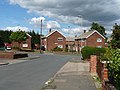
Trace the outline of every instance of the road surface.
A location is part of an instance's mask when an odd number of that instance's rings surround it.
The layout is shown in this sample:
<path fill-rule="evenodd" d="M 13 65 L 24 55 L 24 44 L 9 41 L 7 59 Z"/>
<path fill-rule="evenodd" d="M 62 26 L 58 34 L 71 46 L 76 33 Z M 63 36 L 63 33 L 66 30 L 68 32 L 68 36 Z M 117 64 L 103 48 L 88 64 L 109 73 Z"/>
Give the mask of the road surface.
<path fill-rule="evenodd" d="M 44 55 L 40 55 L 40 58 L 24 62 L 19 63 L 6 66 L 2 67 L 0 67 L 0 90 L 40 90 L 40 89 L 49 78 L 53 77 L 56 72 L 69 60 L 74 57 L 78 57 L 76 56 L 67 56 L 51 55 L 46 55 L 42 54 Z"/>

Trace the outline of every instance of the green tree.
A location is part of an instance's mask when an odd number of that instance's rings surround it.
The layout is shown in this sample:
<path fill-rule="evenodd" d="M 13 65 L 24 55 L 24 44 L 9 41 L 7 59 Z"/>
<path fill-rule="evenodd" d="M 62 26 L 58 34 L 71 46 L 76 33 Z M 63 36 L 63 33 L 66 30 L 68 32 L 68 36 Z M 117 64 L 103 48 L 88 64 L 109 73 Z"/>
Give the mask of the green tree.
<path fill-rule="evenodd" d="M 4 47 L 4 43 L 2 38 L 0 36 L 0 47 Z"/>
<path fill-rule="evenodd" d="M 32 44 L 32 48 L 36 47 L 35 46 L 35 44 L 40 44 L 40 37 L 39 33 L 35 33 L 33 29 L 32 31 L 28 32 L 32 37 L 32 42 L 31 40 Z"/>
<path fill-rule="evenodd" d="M 104 26 L 101 25 L 97 23 L 93 22 L 90 29 L 92 30 L 96 30 L 101 34 L 104 36 L 106 35 Z"/>
<path fill-rule="evenodd" d="M 9 36 L 11 35 L 12 31 L 4 30 L 0 30 L 0 36 L 3 41 L 3 42 L 8 43 L 10 43 Z"/>
<path fill-rule="evenodd" d="M 117 49 L 115 48 L 120 48 L 120 25 L 116 25 L 118 24 L 116 22 L 115 25 L 113 27 L 112 39 L 111 44 L 112 48 Z"/>
<path fill-rule="evenodd" d="M 18 42 L 19 44 L 19 46 L 21 42 L 26 40 L 27 39 L 27 35 L 25 31 L 20 30 L 15 32 L 14 32 L 9 36 L 11 37 L 9 37 L 11 41 Z M 19 47 L 20 49 L 20 46 Z"/>

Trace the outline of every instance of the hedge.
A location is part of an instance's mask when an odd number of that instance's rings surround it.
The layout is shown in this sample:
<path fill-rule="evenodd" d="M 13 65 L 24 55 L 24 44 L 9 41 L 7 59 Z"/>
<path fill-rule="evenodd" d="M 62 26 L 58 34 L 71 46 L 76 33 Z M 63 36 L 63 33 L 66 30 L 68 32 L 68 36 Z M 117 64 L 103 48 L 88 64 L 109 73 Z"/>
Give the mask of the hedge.
<path fill-rule="evenodd" d="M 105 53 L 106 51 L 106 49 L 104 48 L 91 47 L 85 46 L 84 49 L 83 47 L 81 51 L 83 59 L 89 59 L 90 57 L 90 55 L 95 55 L 100 56 L 100 55 Z"/>

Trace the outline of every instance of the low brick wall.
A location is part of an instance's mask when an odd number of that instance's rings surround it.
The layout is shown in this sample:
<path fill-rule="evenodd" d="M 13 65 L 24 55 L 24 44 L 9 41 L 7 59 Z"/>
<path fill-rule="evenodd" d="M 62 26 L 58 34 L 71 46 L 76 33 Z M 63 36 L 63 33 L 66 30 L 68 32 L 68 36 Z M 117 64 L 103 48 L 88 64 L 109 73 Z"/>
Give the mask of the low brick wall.
<path fill-rule="evenodd" d="M 13 59 L 14 53 L 15 52 L 12 52 L 0 51 L 0 58 L 4 58 Z"/>
<path fill-rule="evenodd" d="M 0 51 L 0 58 L 1 58 L 14 59 L 26 57 L 28 57 L 28 54 L 24 53 L 16 53 L 12 52 Z"/>

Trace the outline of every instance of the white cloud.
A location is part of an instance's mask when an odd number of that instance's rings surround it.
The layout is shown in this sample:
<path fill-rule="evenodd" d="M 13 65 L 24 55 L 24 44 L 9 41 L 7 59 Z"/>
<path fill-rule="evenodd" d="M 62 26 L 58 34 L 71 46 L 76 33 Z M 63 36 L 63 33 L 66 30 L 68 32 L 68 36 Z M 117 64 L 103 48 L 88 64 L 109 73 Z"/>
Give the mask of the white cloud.
<path fill-rule="evenodd" d="M 107 30 L 107 31 L 104 32 L 108 35 L 111 35 L 113 31 L 112 30 L 110 31 Z"/>
<path fill-rule="evenodd" d="M 29 23 L 34 25 L 36 27 L 40 27 L 41 21 L 42 20 L 43 29 L 44 28 L 49 28 L 56 29 L 60 28 L 60 24 L 56 21 L 45 21 L 45 18 L 43 17 L 37 17 L 39 18 L 35 17 L 29 20 L 31 21 Z"/>
<path fill-rule="evenodd" d="M 105 22 L 109 24 L 109 22 L 115 21 L 116 20 L 120 18 L 120 13 L 119 15 L 120 7 L 120 1 L 118 0 L 61 0 L 43 0 L 9 0 L 10 2 L 10 4 L 17 4 L 24 8 L 28 9 L 28 12 L 31 13 L 37 13 L 41 15 L 52 17 L 53 17 L 64 22 L 74 23 L 78 23 L 80 22 L 76 22 L 76 18 L 78 15 L 82 15 L 84 20 L 85 20 L 89 22 L 97 21 L 101 22 Z M 86 22 L 84 22 L 85 24 L 86 26 Z"/>
<path fill-rule="evenodd" d="M 82 23 L 83 27 L 91 27 L 89 26 L 93 23 L 91 22 L 97 22 L 101 24 L 106 27 L 106 32 L 107 34 L 111 34 L 111 30 L 114 23 L 120 23 L 120 0 L 9 0 L 10 2 L 10 4 L 16 4 L 23 8 L 27 9 L 28 11 L 26 12 L 31 13 L 35 13 L 38 15 L 46 16 L 51 17 L 57 20 L 53 21 L 47 21 L 43 22 L 43 28 L 59 28 L 60 26 L 58 22 L 70 23 L 80 25 L 81 21 L 79 17 L 78 19 L 78 15 L 82 15 Z M 72 35 L 76 34 L 80 34 L 82 31 L 78 28 L 71 28 L 71 30 L 66 29 L 62 29 L 62 30 L 64 33 L 68 33 Z M 37 18 L 35 17 L 30 20 L 30 24 L 34 24 L 35 27 L 40 27 L 40 22 L 41 18 L 39 17 Z M 88 28 L 87 29 L 88 31 Z"/>
<path fill-rule="evenodd" d="M 19 30 L 19 29 L 23 31 L 28 31 L 30 30 L 26 27 L 17 26 L 13 27 L 8 27 L 1 29 L 4 30 L 12 30 L 14 32 Z"/>
<path fill-rule="evenodd" d="M 44 21 L 46 19 L 43 17 L 39 17 L 37 18 L 35 17 L 30 20 L 30 24 L 34 24 L 39 25 L 41 24 L 41 20 Z"/>
<path fill-rule="evenodd" d="M 55 29 L 60 28 L 60 24 L 58 22 L 54 21 L 47 21 L 47 28 L 50 28 Z"/>
<path fill-rule="evenodd" d="M 69 29 L 63 28 L 62 31 L 63 32 L 69 36 L 81 35 L 79 34 L 83 33 L 83 29 L 79 28 L 67 28 Z"/>

